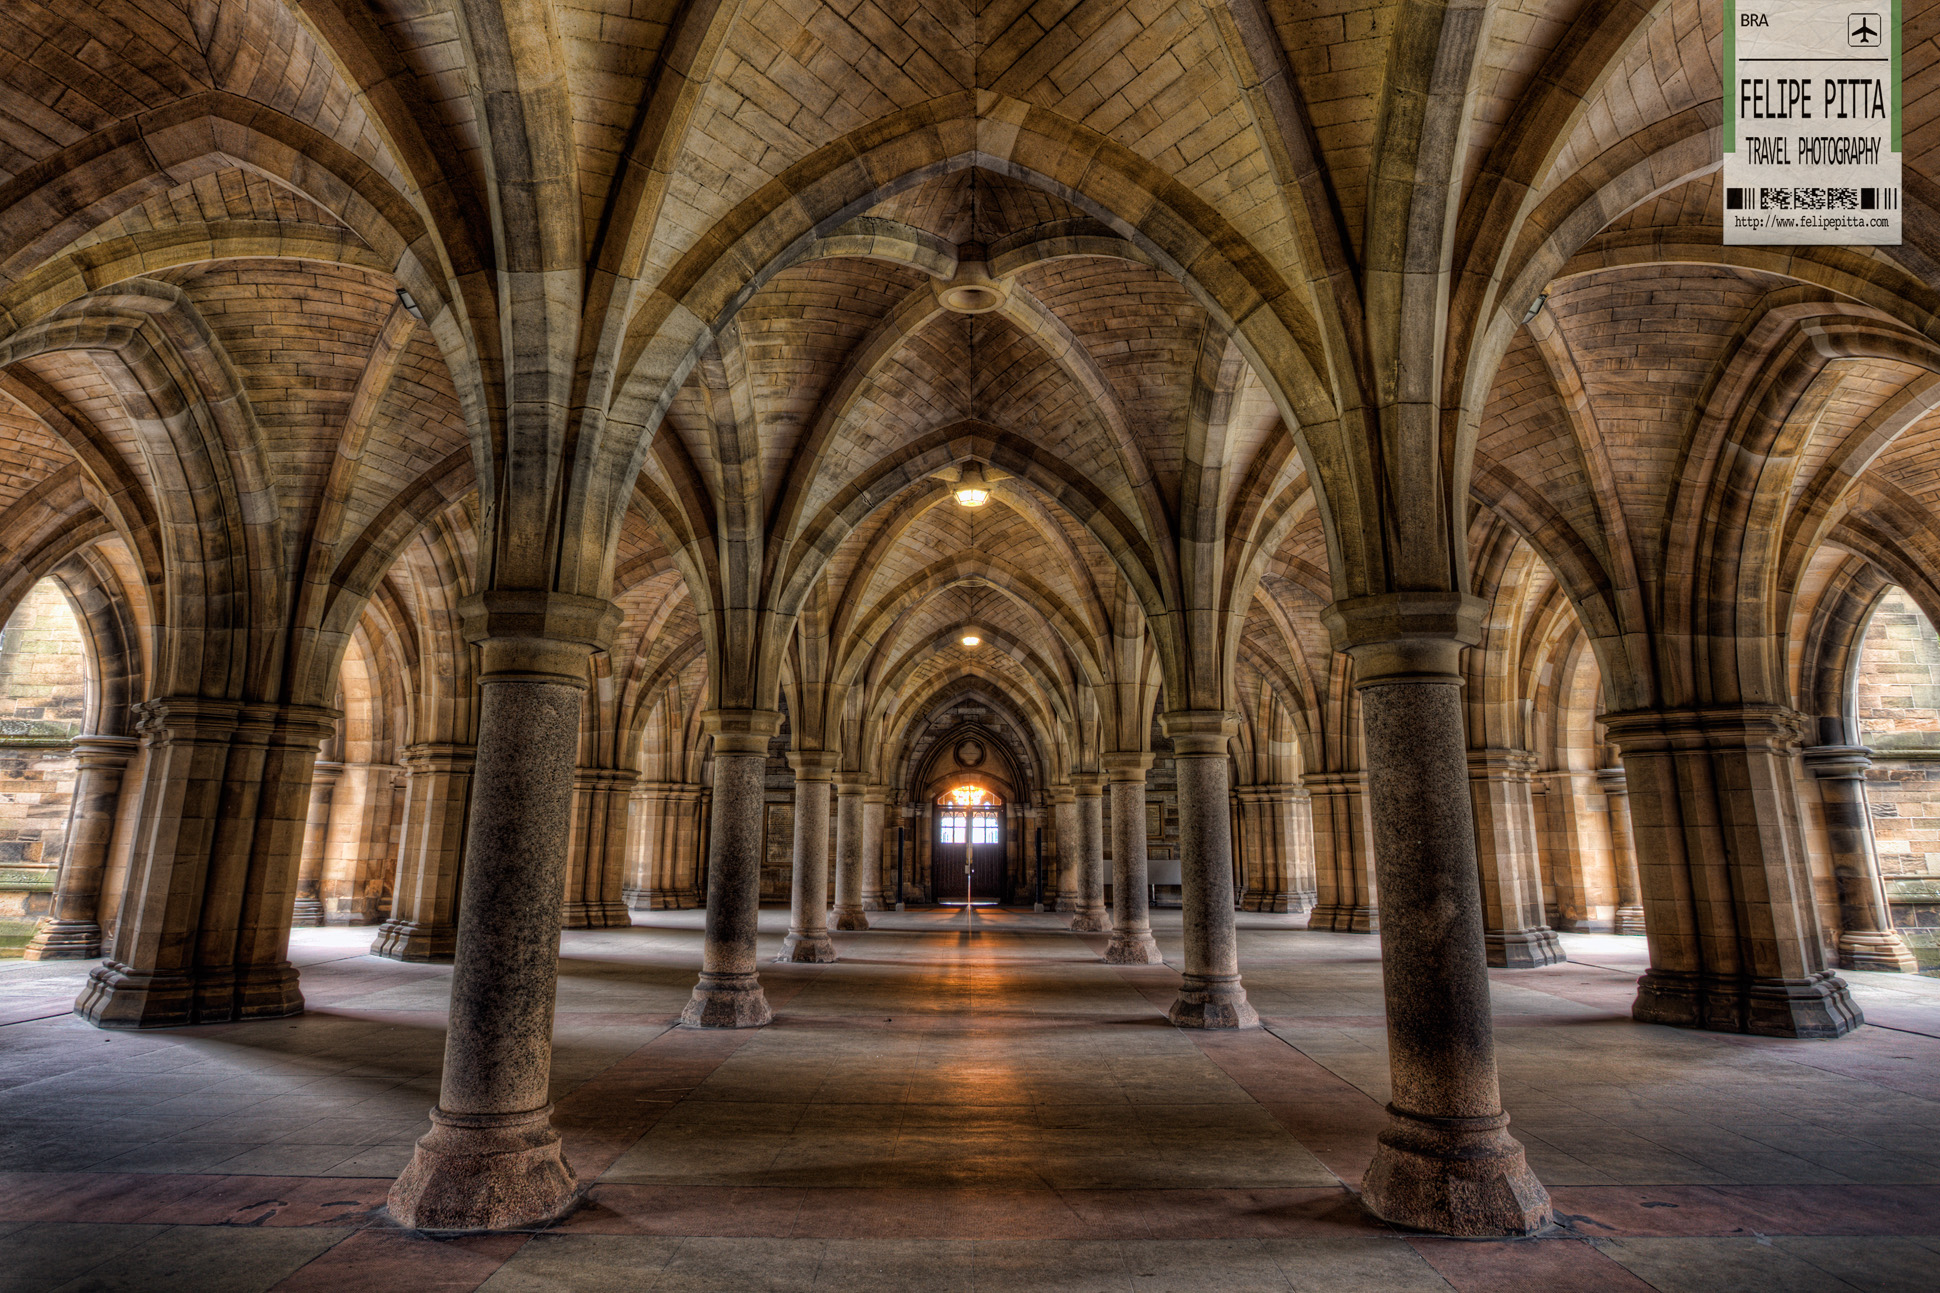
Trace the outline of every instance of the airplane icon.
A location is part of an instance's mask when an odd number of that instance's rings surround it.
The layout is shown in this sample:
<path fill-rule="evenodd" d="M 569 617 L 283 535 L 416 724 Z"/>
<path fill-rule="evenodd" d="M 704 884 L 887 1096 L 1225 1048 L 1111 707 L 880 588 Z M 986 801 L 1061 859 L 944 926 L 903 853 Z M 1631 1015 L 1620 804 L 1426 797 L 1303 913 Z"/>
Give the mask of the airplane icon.
<path fill-rule="evenodd" d="M 1849 15 L 1849 46 L 1874 47 L 1881 43 L 1881 35 L 1878 25 L 1879 15 L 1875 13 L 1857 13 Z"/>

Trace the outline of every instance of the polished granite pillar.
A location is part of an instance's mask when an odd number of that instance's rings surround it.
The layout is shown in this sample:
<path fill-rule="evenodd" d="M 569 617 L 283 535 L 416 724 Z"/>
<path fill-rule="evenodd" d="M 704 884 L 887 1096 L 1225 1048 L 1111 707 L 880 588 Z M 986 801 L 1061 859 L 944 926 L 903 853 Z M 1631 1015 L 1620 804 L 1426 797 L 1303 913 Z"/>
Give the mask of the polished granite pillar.
<path fill-rule="evenodd" d="M 829 822 L 834 771 L 839 755 L 824 751 L 793 752 L 788 758 L 796 773 L 790 927 L 777 960 L 788 962 L 823 963 L 837 960 L 827 921 L 828 901 Z"/>
<path fill-rule="evenodd" d="M 708 827 L 708 876 L 702 972 L 682 1015 L 683 1024 L 700 1027 L 734 1028 L 762 1026 L 773 1020 L 756 969 L 760 875 L 765 810 L 764 781 L 769 742 L 779 729 L 782 716 L 773 710 L 712 710 L 701 716 L 713 743 L 712 815 Z"/>
<path fill-rule="evenodd" d="M 1363 1200 L 1376 1215 L 1404 1226 L 1465 1236 L 1529 1234 L 1550 1223 L 1550 1200 L 1508 1129 L 1497 1076 L 1462 695 L 1461 650 L 1480 638 L 1481 604 L 1464 595 L 1421 593 L 1370 597 L 1336 604 L 1327 612 L 1336 647 L 1350 653 L 1361 706 L 1374 856 L 1382 902 L 1381 940 L 1391 1079 L 1389 1118 L 1363 1182 Z"/>
<path fill-rule="evenodd" d="M 1222 711 L 1176 711 L 1163 715 L 1162 724 L 1173 745 L 1179 811 L 1184 949 L 1181 988 L 1168 1017 L 1179 1026 L 1203 1028 L 1251 1028 L 1260 1023 L 1242 985 L 1237 957 L 1228 746 L 1237 724 L 1233 715 Z"/>
<path fill-rule="evenodd" d="M 863 900 L 864 876 L 864 785 L 859 782 L 843 782 L 836 789 L 836 867 L 834 904 L 829 913 L 828 923 L 835 931 L 861 931 L 870 928 Z"/>
<path fill-rule="evenodd" d="M 581 713 L 592 651 L 609 637 L 618 613 L 607 603 L 589 598 L 502 592 L 473 597 L 465 608 L 467 637 L 480 644 L 478 738 L 443 1072 L 431 1127 L 389 1194 L 390 1213 L 404 1227 L 435 1230 L 506 1229 L 546 1222 L 571 1204 L 577 1184 L 550 1119 L 549 1087 L 560 931 Z"/>
<path fill-rule="evenodd" d="M 1046 796 L 1051 807 L 1057 866 L 1057 891 L 1055 911 L 1075 913 L 1079 910 L 1083 852 L 1076 789 L 1069 784 L 1051 786 Z"/>
<path fill-rule="evenodd" d="M 861 855 L 861 907 L 865 911 L 884 911 L 883 846 L 885 829 L 887 790 L 882 785 L 868 785 L 862 794 Z"/>
<path fill-rule="evenodd" d="M 1081 932 L 1105 932 L 1111 929 L 1111 919 L 1104 902 L 1104 885 L 1102 776 L 1098 774 L 1075 774 L 1072 779 L 1076 795 L 1079 853 L 1077 865 L 1077 904 L 1070 929 Z"/>
<path fill-rule="evenodd" d="M 1150 928 L 1147 842 L 1146 775 L 1153 762 L 1152 754 L 1136 752 L 1104 755 L 1103 764 L 1110 778 L 1109 793 L 1111 797 L 1113 878 L 1112 934 L 1103 959 L 1112 964 L 1159 964 L 1162 958 Z"/>

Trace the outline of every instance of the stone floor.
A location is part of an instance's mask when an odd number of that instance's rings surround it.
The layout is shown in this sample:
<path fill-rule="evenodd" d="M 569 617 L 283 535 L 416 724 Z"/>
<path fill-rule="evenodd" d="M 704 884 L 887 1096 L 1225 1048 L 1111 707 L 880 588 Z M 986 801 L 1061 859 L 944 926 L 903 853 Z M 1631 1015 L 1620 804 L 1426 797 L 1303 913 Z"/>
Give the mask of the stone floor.
<path fill-rule="evenodd" d="M 699 913 L 662 913 L 631 929 L 564 936 L 554 1093 L 570 1159 L 589 1188 L 582 1208 L 546 1233 L 434 1238 L 394 1228 L 380 1206 L 435 1097 L 448 970 L 365 958 L 371 930 L 300 930 L 293 941 L 311 1011 L 298 1020 L 142 1034 L 99 1033 L 66 1013 L 87 964 L 0 964 L 0 1290 L 631 1290 L 1545 1290 L 1932 1290 L 1940 1287 L 1940 981 L 1852 975 L 1872 1026 L 1838 1043 L 1787 1043 L 1638 1026 L 1626 1017 L 1642 940 L 1569 935 L 1570 965 L 1493 976 L 1505 1099 L 1562 1220 L 1552 1235 L 1520 1242 L 1464 1242 L 1397 1233 L 1364 1214 L 1353 1197 L 1387 1098 L 1376 939 L 1305 932 L 1300 917 L 1241 915 L 1243 968 L 1266 1031 L 1198 1036 L 1165 1025 L 1180 947 L 1176 912 L 1156 917 L 1169 966 L 1118 970 L 1096 962 L 1104 937 L 1071 935 L 1056 916 L 960 910 L 880 916 L 874 931 L 838 936 L 839 964 L 770 966 L 764 974 L 778 1019 L 768 1030 L 721 1034 L 670 1028 L 699 963 Z M 763 912 L 764 947 L 778 947 L 786 913 Z"/>

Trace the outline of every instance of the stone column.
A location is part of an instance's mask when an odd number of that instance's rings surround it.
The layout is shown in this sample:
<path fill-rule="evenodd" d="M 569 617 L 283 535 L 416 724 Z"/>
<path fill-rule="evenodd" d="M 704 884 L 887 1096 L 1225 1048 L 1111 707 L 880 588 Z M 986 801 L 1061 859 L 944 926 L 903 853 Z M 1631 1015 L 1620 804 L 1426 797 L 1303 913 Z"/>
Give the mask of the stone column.
<path fill-rule="evenodd" d="M 1338 932 L 1373 933 L 1380 930 L 1375 873 L 1369 838 L 1364 774 L 1359 771 L 1310 775 L 1306 782 L 1312 801 L 1316 886 L 1316 897 L 1308 928 Z"/>
<path fill-rule="evenodd" d="M 390 918 L 381 924 L 371 948 L 372 955 L 411 962 L 443 963 L 451 961 L 456 949 L 457 917 L 465 837 L 470 810 L 470 790 L 476 747 L 467 744 L 421 743 L 408 747 L 400 757 L 407 776 L 406 805 Z"/>
<path fill-rule="evenodd" d="M 1642 936 L 1646 933 L 1637 854 L 1633 837 L 1626 778 L 1622 767 L 1600 769 L 1596 774 L 1599 787 L 1605 796 L 1612 863 L 1617 889 L 1617 906 L 1614 917 L 1614 932 L 1620 935 Z"/>
<path fill-rule="evenodd" d="M 886 786 L 870 785 L 863 790 L 861 809 L 861 907 L 865 911 L 884 911 L 883 849 L 885 829 L 887 792 Z"/>
<path fill-rule="evenodd" d="M 838 959 L 827 927 L 830 835 L 829 824 L 834 770 L 840 755 L 824 751 L 791 752 L 789 762 L 796 773 L 790 927 L 777 961 L 823 964 Z"/>
<path fill-rule="evenodd" d="M 702 972 L 681 1019 L 685 1025 L 704 1027 L 756 1027 L 772 1021 L 772 1013 L 759 982 L 756 966 L 761 861 L 765 812 L 764 783 L 769 741 L 779 730 L 782 716 L 776 711 L 714 710 L 703 713 L 703 725 L 713 741 L 713 781 L 708 838 L 708 872 Z"/>
<path fill-rule="evenodd" d="M 1151 753 L 1133 752 L 1104 755 L 1103 764 L 1110 778 L 1112 821 L 1113 891 L 1112 935 L 1103 959 L 1112 964 L 1159 964 L 1163 960 L 1150 929 L 1147 848 L 1146 776 L 1155 758 Z"/>
<path fill-rule="evenodd" d="M 1326 614 L 1336 647 L 1351 654 L 1361 706 L 1375 859 L 1383 901 L 1382 953 L 1392 1086 L 1388 1123 L 1363 1181 L 1363 1201 L 1381 1218 L 1407 1226 L 1456 1235 L 1528 1234 L 1549 1224 L 1550 1200 L 1528 1165 L 1501 1106 L 1495 1057 L 1462 698 L 1461 649 L 1480 640 L 1481 602 L 1459 594 L 1414 593 L 1337 602 Z"/>
<path fill-rule="evenodd" d="M 1055 910 L 1059 912 L 1077 912 L 1079 905 L 1080 876 L 1083 857 L 1076 789 L 1068 784 L 1051 786 L 1046 794 L 1051 810 L 1058 871 Z"/>
<path fill-rule="evenodd" d="M 576 1182 L 551 1123 L 548 1093 L 563 893 L 580 720 L 592 651 L 609 639 L 618 611 L 592 598 L 500 591 L 465 599 L 466 636 L 481 645 L 477 750 L 443 1073 L 430 1131 L 418 1141 L 413 1158 L 390 1192 L 389 1209 L 398 1223 L 414 1229 L 509 1229 L 548 1221 L 571 1203 Z"/>
<path fill-rule="evenodd" d="M 325 923 L 322 885 L 336 788 L 343 771 L 342 763 L 320 761 L 315 764 L 311 797 L 307 815 L 292 924 L 296 927 L 320 927 Z"/>
<path fill-rule="evenodd" d="M 333 732 L 335 711 L 296 705 L 246 705 L 193 697 L 165 697 L 135 707 L 146 752 L 129 874 L 111 953 L 90 975 L 75 1011 L 100 1027 L 145 1028 L 289 1016 L 304 1009 L 296 971 L 286 958 L 302 841 L 317 746 Z"/>
<path fill-rule="evenodd" d="M 650 910 L 656 907 L 654 869 L 659 852 L 659 817 L 663 796 L 660 783 L 639 782 L 629 796 L 630 810 L 627 840 L 626 879 L 621 893 L 627 908 L 634 910 Z"/>
<path fill-rule="evenodd" d="M 1803 751 L 1804 766 L 1817 778 L 1823 805 L 1829 854 L 1839 890 L 1841 928 L 1836 942 L 1842 967 L 1847 969 L 1914 973 L 1919 963 L 1893 928 L 1880 872 L 1865 788 L 1865 772 L 1871 765 L 1869 747 L 1823 744 Z"/>
<path fill-rule="evenodd" d="M 1255 785 L 1240 787 L 1233 792 L 1239 808 L 1241 873 L 1245 878 L 1239 903 L 1241 910 L 1299 913 L 1315 906 L 1315 883 L 1311 841 L 1311 818 L 1307 792 L 1294 785 Z"/>
<path fill-rule="evenodd" d="M 1103 888 L 1104 881 L 1102 776 L 1098 774 L 1075 774 L 1072 779 L 1077 799 L 1079 854 L 1076 867 L 1078 888 L 1077 906 L 1070 928 L 1080 932 L 1105 932 L 1113 927 L 1104 903 Z"/>
<path fill-rule="evenodd" d="M 1495 748 L 1468 751 L 1469 781 L 1476 831 L 1484 913 L 1484 934 L 1488 965 L 1504 968 L 1538 968 L 1567 960 L 1555 931 L 1548 926 L 1542 899 L 1541 868 L 1531 787 L 1537 760 L 1533 754 L 1517 749 Z"/>
<path fill-rule="evenodd" d="M 1176 1025 L 1204 1028 L 1251 1028 L 1259 1023 L 1241 982 L 1237 960 L 1228 757 L 1228 744 L 1236 728 L 1235 716 L 1222 711 L 1176 711 L 1163 715 L 1164 730 L 1173 743 L 1179 812 L 1184 946 L 1183 984 L 1167 1015 Z"/>
<path fill-rule="evenodd" d="M 1843 980 L 1827 966 L 1796 795 L 1796 751 L 1809 726 L 1805 717 L 1788 708 L 1763 703 L 1606 714 L 1603 718 L 1609 738 L 1621 751 L 1629 794 L 1650 953 L 1650 969 L 1641 979 L 1632 1015 L 1640 1021 L 1770 1036 L 1823 1039 L 1844 1036 L 1864 1021 Z"/>
<path fill-rule="evenodd" d="M 630 770 L 581 768 L 575 771 L 571 829 L 561 926 L 572 929 L 631 926 L 631 918 L 622 894 L 627 859 L 629 798 L 638 774 Z"/>
<path fill-rule="evenodd" d="M 100 897 L 117 817 L 125 771 L 139 744 L 133 737 L 85 735 L 74 738 L 73 747 L 77 768 L 66 836 L 66 849 L 58 876 L 52 912 L 40 925 L 22 955 L 28 960 L 93 959 L 101 955 Z"/>
<path fill-rule="evenodd" d="M 837 788 L 836 811 L 836 868 L 834 905 L 829 918 L 830 927 L 838 931 L 861 931 L 870 928 L 863 904 L 864 874 L 864 822 L 863 799 L 865 788 L 861 782 L 843 782 Z"/>

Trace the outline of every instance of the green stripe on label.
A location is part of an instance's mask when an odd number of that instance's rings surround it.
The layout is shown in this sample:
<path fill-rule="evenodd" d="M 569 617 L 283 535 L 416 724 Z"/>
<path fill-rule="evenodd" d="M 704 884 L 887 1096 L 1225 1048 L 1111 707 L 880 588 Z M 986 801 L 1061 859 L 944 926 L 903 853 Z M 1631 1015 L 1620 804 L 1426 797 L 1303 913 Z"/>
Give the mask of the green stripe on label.
<path fill-rule="evenodd" d="M 1727 155 L 1735 153 L 1736 118 L 1736 42 L 1735 33 L 1737 25 L 1736 0 L 1724 0 L 1724 29 L 1723 33 L 1724 71 L 1723 86 L 1724 118 L 1722 152 Z M 1898 0 L 1894 0 L 1896 18 Z"/>

